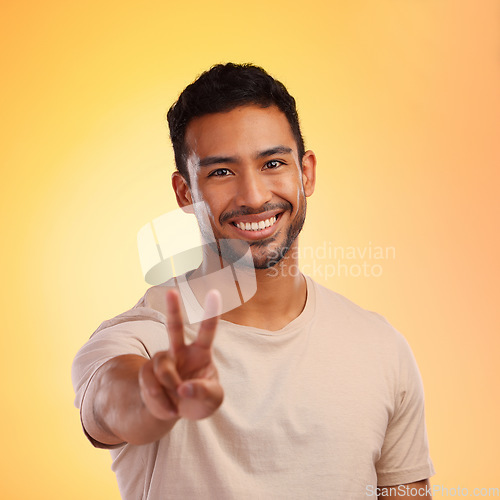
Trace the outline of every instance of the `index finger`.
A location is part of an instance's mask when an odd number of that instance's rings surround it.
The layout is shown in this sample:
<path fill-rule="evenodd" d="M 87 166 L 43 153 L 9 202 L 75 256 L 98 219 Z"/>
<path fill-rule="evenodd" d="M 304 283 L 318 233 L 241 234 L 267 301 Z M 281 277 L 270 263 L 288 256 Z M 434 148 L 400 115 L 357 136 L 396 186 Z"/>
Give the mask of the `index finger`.
<path fill-rule="evenodd" d="M 205 300 L 205 318 L 201 324 L 196 342 L 200 347 L 210 348 L 214 340 L 218 318 L 221 313 L 222 303 L 221 296 L 218 290 L 212 289 L 207 294 Z"/>
<path fill-rule="evenodd" d="M 184 340 L 184 335 L 183 322 L 178 291 L 174 289 L 169 289 L 166 294 L 166 300 L 167 310 L 166 325 L 172 351 L 175 357 L 176 352 L 185 345 Z"/>

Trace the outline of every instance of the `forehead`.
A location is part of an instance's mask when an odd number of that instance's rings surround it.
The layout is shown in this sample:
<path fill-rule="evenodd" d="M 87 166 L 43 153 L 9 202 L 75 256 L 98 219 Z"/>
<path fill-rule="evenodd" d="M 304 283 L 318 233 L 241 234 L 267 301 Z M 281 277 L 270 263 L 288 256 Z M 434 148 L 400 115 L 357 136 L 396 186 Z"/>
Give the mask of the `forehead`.
<path fill-rule="evenodd" d="M 290 147 L 296 154 L 297 146 L 290 125 L 284 113 L 275 106 L 264 108 L 253 105 L 236 107 L 231 111 L 206 115 L 192 120 L 187 126 L 185 140 L 189 156 L 194 155 L 199 158 L 215 155 L 236 155 L 241 156 L 252 155 L 257 151 L 265 150 L 278 145 L 284 145 Z"/>

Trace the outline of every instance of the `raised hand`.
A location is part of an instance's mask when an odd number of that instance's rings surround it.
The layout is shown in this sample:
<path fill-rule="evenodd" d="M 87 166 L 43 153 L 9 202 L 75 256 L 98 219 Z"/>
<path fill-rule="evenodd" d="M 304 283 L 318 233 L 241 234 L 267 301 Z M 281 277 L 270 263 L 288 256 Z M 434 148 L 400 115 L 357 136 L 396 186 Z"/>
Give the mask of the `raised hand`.
<path fill-rule="evenodd" d="M 161 420 L 170 420 L 181 417 L 196 420 L 210 416 L 220 405 L 223 399 L 223 390 L 219 382 L 217 371 L 212 359 L 211 349 L 221 308 L 220 294 L 215 290 L 211 290 L 207 295 L 205 303 L 206 318 L 201 324 L 196 340 L 187 346 L 184 341 L 184 331 L 179 296 L 177 290 L 171 289 L 166 293 L 167 309 L 167 330 L 170 342 L 170 350 L 160 352 L 141 367 L 139 374 L 139 382 L 142 400 L 152 415 Z"/>

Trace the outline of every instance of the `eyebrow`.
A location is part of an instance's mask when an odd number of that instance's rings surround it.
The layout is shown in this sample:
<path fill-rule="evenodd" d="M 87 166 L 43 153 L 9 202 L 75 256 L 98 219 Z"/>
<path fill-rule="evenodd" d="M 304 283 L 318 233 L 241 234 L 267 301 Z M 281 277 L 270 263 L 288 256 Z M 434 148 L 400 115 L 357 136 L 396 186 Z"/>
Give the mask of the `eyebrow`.
<path fill-rule="evenodd" d="M 257 158 L 261 158 L 274 155 L 277 154 L 288 154 L 292 153 L 292 149 L 288 147 L 280 145 L 263 151 L 257 154 Z"/>
<path fill-rule="evenodd" d="M 236 163 L 237 161 L 237 157 L 214 156 L 209 156 L 204 158 L 199 161 L 199 166 L 201 167 L 205 167 L 210 166 L 215 164 L 219 164 Z"/>
<path fill-rule="evenodd" d="M 231 156 L 209 156 L 204 158 L 199 161 L 199 167 L 204 167 L 211 166 L 217 164 L 222 164 L 237 163 L 239 157 Z M 256 158 L 258 159 L 279 154 L 291 154 L 293 150 L 289 147 L 280 145 L 281 146 L 276 146 L 257 153 Z"/>

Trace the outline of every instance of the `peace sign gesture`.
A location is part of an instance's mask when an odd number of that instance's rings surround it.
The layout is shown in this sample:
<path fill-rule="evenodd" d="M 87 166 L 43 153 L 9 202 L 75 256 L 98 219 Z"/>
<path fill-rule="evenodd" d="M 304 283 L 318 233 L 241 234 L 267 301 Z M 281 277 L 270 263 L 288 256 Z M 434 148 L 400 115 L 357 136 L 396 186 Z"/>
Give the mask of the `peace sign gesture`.
<path fill-rule="evenodd" d="M 223 401 L 223 390 L 219 382 L 216 368 L 213 362 L 211 349 L 221 308 L 221 299 L 218 291 L 212 290 L 208 293 L 205 302 L 206 319 L 202 321 L 196 340 L 187 346 L 184 340 L 184 332 L 179 295 L 174 288 L 166 293 L 167 309 L 167 331 L 170 342 L 169 350 L 156 353 L 151 359 L 141 367 L 139 374 L 139 384 L 142 401 L 153 416 L 161 420 L 170 420 L 180 417 L 196 420 L 211 416 Z"/>

